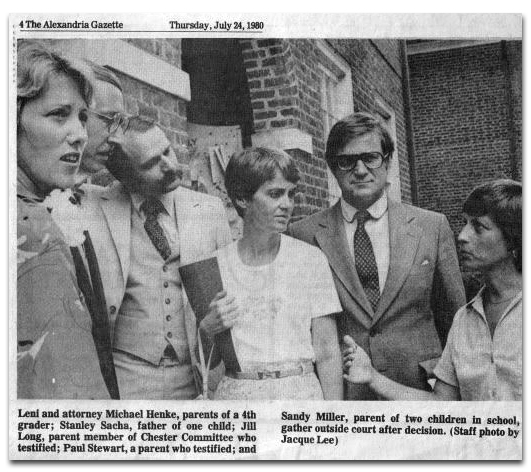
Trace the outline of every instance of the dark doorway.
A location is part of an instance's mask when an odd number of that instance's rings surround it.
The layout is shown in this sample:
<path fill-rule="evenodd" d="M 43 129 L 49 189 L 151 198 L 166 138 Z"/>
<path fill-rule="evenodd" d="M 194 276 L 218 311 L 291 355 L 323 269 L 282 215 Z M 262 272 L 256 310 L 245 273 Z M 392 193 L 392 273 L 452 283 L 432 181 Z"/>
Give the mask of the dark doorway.
<path fill-rule="evenodd" d="M 182 39 L 182 69 L 190 75 L 191 101 L 187 107 L 187 118 L 189 122 L 203 125 L 218 126 L 240 125 L 242 135 L 242 143 L 244 147 L 250 146 L 253 123 L 253 117 L 247 80 L 240 43 L 239 39 Z"/>

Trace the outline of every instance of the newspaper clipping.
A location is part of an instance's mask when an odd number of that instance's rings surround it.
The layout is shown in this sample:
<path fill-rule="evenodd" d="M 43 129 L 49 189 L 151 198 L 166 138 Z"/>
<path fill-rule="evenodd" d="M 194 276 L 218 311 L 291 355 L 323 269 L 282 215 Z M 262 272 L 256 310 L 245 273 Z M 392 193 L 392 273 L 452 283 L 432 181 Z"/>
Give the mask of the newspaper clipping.
<path fill-rule="evenodd" d="M 14 14 L 10 16 L 9 119 L 10 180 L 9 457 L 13 460 L 522 460 L 522 16 L 517 14 L 170 14 Z"/>

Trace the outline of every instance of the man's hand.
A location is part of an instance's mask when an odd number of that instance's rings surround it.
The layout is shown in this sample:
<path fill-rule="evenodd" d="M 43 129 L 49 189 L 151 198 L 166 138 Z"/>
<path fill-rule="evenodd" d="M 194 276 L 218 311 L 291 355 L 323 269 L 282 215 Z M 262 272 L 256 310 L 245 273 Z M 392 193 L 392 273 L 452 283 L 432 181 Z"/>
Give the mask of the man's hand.
<path fill-rule="evenodd" d="M 372 380 L 373 368 L 369 357 L 361 347 L 359 347 L 351 337 L 347 335 L 344 338 L 344 342 L 346 346 L 343 351 L 343 361 L 344 369 L 347 373 L 343 377 L 351 383 L 360 384 L 369 384 Z"/>
<path fill-rule="evenodd" d="M 209 311 L 200 323 L 200 327 L 201 331 L 211 338 L 212 338 L 219 333 L 231 328 L 237 320 L 239 315 L 234 297 L 227 296 L 227 292 L 224 290 L 217 294 L 210 304 Z"/>

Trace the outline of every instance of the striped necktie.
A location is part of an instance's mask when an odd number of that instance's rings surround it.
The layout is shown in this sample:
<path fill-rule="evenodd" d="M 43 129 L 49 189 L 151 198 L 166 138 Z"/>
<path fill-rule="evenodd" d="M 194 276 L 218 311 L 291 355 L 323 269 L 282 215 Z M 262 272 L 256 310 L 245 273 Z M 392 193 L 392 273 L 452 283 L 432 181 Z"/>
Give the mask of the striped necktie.
<path fill-rule="evenodd" d="M 146 220 L 144 224 L 144 227 L 150 239 L 157 250 L 165 261 L 171 254 L 169 243 L 158 221 L 158 215 L 165 210 L 161 201 L 157 199 L 147 199 L 142 204 L 140 208 L 146 216 Z"/>

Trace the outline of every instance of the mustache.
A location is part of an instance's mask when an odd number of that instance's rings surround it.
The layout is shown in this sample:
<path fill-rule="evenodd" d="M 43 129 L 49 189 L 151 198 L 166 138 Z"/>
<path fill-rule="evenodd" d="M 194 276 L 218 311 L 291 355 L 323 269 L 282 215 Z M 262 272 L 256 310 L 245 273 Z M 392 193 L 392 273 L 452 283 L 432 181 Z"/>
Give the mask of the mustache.
<path fill-rule="evenodd" d="M 181 169 L 177 169 L 174 171 L 168 171 L 164 176 L 162 182 L 163 185 L 168 185 L 172 183 L 177 179 L 182 180 L 183 176 L 183 172 Z"/>
<path fill-rule="evenodd" d="M 130 158 L 129 154 L 124 150 L 120 144 L 116 143 L 107 143 L 108 145 L 108 156 L 109 160 L 129 160 Z"/>

